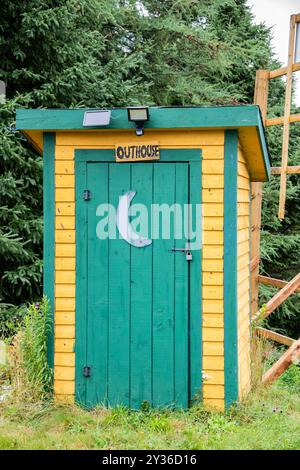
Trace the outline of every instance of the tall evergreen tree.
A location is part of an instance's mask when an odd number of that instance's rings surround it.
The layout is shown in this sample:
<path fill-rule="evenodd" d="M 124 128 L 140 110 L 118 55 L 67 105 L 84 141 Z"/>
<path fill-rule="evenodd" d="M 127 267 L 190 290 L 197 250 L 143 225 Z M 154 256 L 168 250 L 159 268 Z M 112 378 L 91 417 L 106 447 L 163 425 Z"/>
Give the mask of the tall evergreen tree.
<path fill-rule="evenodd" d="M 249 8 L 244 0 L 68 0 L 30 0 L 23 2 L 3 0 L 0 21 L 0 79 L 7 83 L 7 102 L 0 107 L 0 297 L 3 302 L 17 305 L 41 294 L 42 249 L 42 161 L 18 133 L 13 132 L 15 106 L 44 107 L 116 107 L 131 104 L 166 105 L 202 105 L 252 102 L 256 69 L 277 66 L 272 57 L 269 29 L 263 25 L 255 25 Z M 288 191 L 287 212 L 289 217 L 280 225 L 275 216 L 279 182 L 267 186 L 264 210 L 263 269 L 270 274 L 278 272 L 288 277 L 297 267 L 295 250 L 298 245 L 293 232 L 299 225 L 299 218 L 293 208 L 299 195 L 296 179 L 291 176 Z M 276 107 L 283 96 L 282 82 L 271 88 L 272 113 L 278 114 Z M 275 164 L 280 154 L 277 137 L 271 129 L 269 141 Z M 294 147 L 292 160 L 297 158 L 297 151 Z"/>

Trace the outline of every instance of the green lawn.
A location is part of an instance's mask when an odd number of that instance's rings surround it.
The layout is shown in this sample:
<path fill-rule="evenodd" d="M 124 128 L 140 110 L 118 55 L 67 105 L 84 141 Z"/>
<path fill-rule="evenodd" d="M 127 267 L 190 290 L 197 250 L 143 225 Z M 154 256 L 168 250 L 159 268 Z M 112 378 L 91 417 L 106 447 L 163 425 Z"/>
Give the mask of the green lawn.
<path fill-rule="evenodd" d="M 198 405 L 186 412 L 156 411 L 135 412 L 120 408 L 111 410 L 99 409 L 89 412 L 74 406 L 65 406 L 37 404 L 18 405 L 6 402 L 0 405 L 0 449 L 209 449 L 300 449 L 300 403 L 299 384 L 290 383 L 289 377 L 293 374 L 299 374 L 299 369 L 294 365 L 295 370 L 270 388 L 258 390 L 243 403 L 224 413 L 209 412 Z"/>

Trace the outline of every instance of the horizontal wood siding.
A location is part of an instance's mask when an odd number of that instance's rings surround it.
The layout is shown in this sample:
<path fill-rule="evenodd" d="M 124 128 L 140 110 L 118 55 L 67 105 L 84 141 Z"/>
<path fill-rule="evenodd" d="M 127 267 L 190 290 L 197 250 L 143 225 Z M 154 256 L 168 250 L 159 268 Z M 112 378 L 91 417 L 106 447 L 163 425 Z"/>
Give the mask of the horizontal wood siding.
<path fill-rule="evenodd" d="M 203 188 L 204 208 L 203 221 L 204 227 L 203 246 L 203 370 L 205 377 L 203 391 L 204 403 L 223 409 L 224 405 L 224 353 L 223 330 L 223 234 L 224 140 L 224 131 L 176 131 L 147 131 L 144 136 L 139 138 L 139 143 L 149 142 L 149 139 L 159 142 L 161 148 L 201 148 L 203 153 Z M 133 131 L 107 132 L 57 132 L 56 147 L 55 176 L 55 209 L 56 213 L 55 230 L 55 328 L 56 332 L 54 361 L 55 369 L 55 393 L 58 400 L 73 401 L 75 388 L 75 354 L 74 350 L 75 312 L 75 245 L 76 241 L 75 228 L 75 196 L 74 153 L 75 149 L 114 148 L 116 143 L 133 142 L 135 138 Z"/>
<path fill-rule="evenodd" d="M 203 170 L 202 180 L 203 194 L 203 258 L 202 262 L 203 280 L 203 382 L 203 393 L 204 401 L 207 405 L 221 409 L 224 409 L 224 326 L 223 303 L 223 248 L 224 236 L 223 232 L 224 224 L 224 140 L 221 145 L 210 147 L 205 147 L 202 152 L 203 158 L 202 166 Z"/>
<path fill-rule="evenodd" d="M 250 347 L 251 343 L 250 338 L 250 182 L 249 175 L 245 159 L 241 148 L 239 148 L 238 155 L 239 174 L 238 175 L 238 347 L 239 391 L 239 397 L 241 398 L 246 395 L 250 388 L 251 375 L 250 360 Z"/>

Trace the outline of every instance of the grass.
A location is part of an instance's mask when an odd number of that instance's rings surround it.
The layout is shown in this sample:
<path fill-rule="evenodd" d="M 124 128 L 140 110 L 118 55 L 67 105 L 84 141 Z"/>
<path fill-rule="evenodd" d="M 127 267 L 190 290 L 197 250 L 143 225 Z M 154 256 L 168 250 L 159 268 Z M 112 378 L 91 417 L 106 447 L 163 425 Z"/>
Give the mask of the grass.
<path fill-rule="evenodd" d="M 232 408 L 225 413 L 211 412 L 200 406 L 195 406 L 186 412 L 174 411 L 130 411 L 124 408 L 108 410 L 101 408 L 88 412 L 76 406 L 58 405 L 47 402 L 20 404 L 7 401 L 0 405 L 0 449 L 185 449 L 300 449 L 300 389 L 299 368 L 293 365 L 276 384 L 269 388 L 261 388 L 252 393 L 246 401 Z"/>

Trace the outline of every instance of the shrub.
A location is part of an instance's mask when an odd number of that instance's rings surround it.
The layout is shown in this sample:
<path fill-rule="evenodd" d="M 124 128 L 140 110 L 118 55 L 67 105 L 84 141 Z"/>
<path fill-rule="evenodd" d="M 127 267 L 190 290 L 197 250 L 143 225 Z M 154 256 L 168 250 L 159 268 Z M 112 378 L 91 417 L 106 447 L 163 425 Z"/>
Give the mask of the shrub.
<path fill-rule="evenodd" d="M 43 399 L 49 396 L 52 390 L 52 371 L 48 364 L 47 357 L 47 335 L 50 329 L 49 310 L 49 303 L 46 297 L 44 297 L 41 304 L 33 304 L 29 306 L 23 320 L 23 323 L 19 331 L 14 338 L 10 350 L 11 379 L 15 396 L 22 400 L 30 401 Z"/>

